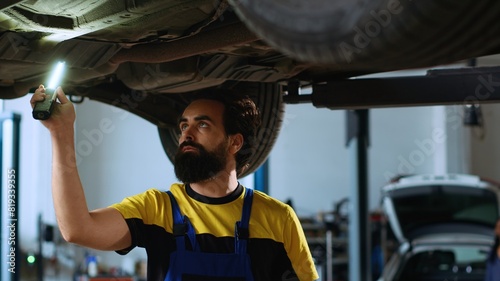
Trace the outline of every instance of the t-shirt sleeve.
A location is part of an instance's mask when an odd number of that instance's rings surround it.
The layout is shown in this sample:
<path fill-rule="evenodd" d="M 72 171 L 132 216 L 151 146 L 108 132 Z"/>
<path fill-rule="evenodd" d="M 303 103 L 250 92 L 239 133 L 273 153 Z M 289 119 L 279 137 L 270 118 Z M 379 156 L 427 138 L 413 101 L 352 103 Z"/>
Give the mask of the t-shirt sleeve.
<path fill-rule="evenodd" d="M 150 189 L 145 192 L 125 198 L 120 202 L 109 206 L 119 211 L 127 223 L 131 236 L 132 243 L 130 247 L 117 251 L 120 254 L 126 254 L 136 247 L 145 247 L 146 238 L 144 233 L 148 233 L 143 229 L 148 225 L 155 225 L 153 224 L 161 225 L 163 221 L 159 221 L 159 218 L 165 218 L 167 214 L 164 214 L 165 206 L 165 201 L 160 190 Z"/>
<path fill-rule="evenodd" d="M 284 232 L 285 236 L 284 239 L 285 247 L 295 272 L 299 280 L 304 281 L 311 281 L 316 280 L 319 278 L 305 235 L 300 222 L 297 216 L 291 207 L 287 206 L 288 212 L 288 222 L 285 227 L 287 231 Z"/>

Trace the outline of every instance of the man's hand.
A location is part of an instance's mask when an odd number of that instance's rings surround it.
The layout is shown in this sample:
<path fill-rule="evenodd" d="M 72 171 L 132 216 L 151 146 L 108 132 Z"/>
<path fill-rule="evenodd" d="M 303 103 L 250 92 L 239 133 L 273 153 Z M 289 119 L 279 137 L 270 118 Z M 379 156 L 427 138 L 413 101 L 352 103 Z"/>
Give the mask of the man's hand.
<path fill-rule="evenodd" d="M 55 133 L 69 129 L 72 129 L 76 116 L 74 107 L 70 100 L 66 96 L 61 87 L 57 87 L 56 92 L 57 96 L 57 100 L 55 102 L 52 114 L 47 120 L 41 121 L 44 126 L 48 128 L 51 132 Z M 30 101 L 32 109 L 34 108 L 36 103 L 50 97 L 50 96 L 45 93 L 46 89 L 45 89 L 44 85 L 40 85 L 33 95 Z"/>

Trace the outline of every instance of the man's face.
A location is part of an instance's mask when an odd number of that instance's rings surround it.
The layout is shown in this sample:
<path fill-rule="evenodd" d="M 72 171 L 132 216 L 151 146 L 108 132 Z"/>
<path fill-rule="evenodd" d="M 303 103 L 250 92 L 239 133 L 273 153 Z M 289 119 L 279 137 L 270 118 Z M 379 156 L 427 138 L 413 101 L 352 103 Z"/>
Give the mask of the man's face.
<path fill-rule="evenodd" d="M 178 179 L 185 183 L 194 183 L 203 181 L 211 178 L 221 171 L 226 168 L 228 157 L 228 138 L 225 132 L 222 115 L 224 108 L 223 104 L 216 101 L 208 100 L 196 100 L 187 107 L 182 116 L 179 123 L 179 127 L 181 131 L 181 136 L 179 140 L 180 145 L 174 160 L 175 172 Z"/>

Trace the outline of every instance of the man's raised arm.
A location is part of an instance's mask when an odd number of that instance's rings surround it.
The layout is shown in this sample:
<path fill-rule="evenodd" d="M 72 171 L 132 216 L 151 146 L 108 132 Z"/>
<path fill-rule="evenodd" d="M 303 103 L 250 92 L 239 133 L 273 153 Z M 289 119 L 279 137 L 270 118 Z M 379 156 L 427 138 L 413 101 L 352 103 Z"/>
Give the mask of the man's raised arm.
<path fill-rule="evenodd" d="M 66 241 L 87 247 L 102 250 L 120 250 L 131 246 L 131 236 L 126 222 L 117 210 L 110 208 L 99 209 L 89 212 L 84 192 L 77 169 L 75 148 L 74 129 L 74 124 L 76 117 L 74 106 L 59 86 L 56 91 L 59 102 L 55 103 L 52 115 L 46 120 L 40 122 L 50 131 L 52 146 L 52 192 L 56 216 L 61 233 Z M 40 85 L 31 98 L 31 106 L 47 97 L 44 86 Z"/>

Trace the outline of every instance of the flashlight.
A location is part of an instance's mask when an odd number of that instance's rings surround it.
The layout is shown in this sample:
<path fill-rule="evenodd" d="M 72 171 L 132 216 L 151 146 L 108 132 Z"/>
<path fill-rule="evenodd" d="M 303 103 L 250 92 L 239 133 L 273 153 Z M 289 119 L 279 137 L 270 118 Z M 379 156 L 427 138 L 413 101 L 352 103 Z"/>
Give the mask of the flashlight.
<path fill-rule="evenodd" d="M 42 101 L 36 103 L 32 113 L 34 119 L 45 120 L 49 118 L 52 112 L 57 96 L 56 92 L 56 88 L 59 84 L 62 79 L 63 74 L 65 66 L 65 62 L 58 62 L 55 66 L 51 74 L 47 85 L 46 92 L 50 92 L 49 97 L 47 97 Z"/>

